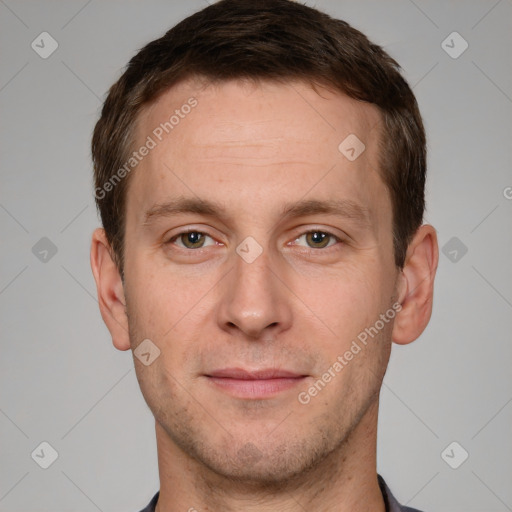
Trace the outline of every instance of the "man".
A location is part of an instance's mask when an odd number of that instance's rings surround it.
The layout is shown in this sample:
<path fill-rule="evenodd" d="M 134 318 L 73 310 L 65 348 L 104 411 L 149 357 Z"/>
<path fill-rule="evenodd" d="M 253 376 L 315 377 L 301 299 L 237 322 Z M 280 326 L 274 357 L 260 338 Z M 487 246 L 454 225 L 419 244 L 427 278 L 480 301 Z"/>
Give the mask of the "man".
<path fill-rule="evenodd" d="M 357 30 L 314 9 L 285 0 L 221 0 L 186 19 L 138 52 L 108 95 L 93 135 L 95 194 L 104 229 L 96 229 L 92 238 L 91 263 L 97 287 L 101 313 L 118 350 L 133 350 L 136 373 L 144 397 L 155 418 L 160 488 L 145 511 L 412 511 L 399 505 L 376 470 L 376 445 L 379 393 L 393 343 L 408 344 L 420 335 L 430 319 L 438 249 L 435 228 L 422 224 L 426 162 L 424 129 L 415 99 L 392 59 Z"/>

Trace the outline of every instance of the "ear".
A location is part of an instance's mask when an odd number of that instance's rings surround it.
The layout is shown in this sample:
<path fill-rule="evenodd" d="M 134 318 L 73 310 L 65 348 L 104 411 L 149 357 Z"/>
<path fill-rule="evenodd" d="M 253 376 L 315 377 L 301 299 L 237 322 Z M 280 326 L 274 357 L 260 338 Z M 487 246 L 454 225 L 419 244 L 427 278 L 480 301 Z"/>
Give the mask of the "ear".
<path fill-rule="evenodd" d="M 432 311 L 434 278 L 437 269 L 439 254 L 436 230 L 431 225 L 425 224 L 418 229 L 409 245 L 404 266 L 398 278 L 400 282 L 398 286 L 399 300 L 402 308 L 396 315 L 391 339 L 398 344 L 407 344 L 417 339 L 426 327 L 430 319 Z"/>
<path fill-rule="evenodd" d="M 90 258 L 92 271 L 95 279 L 97 290 L 99 306 L 102 317 L 112 337 L 112 342 L 116 348 L 123 351 L 130 349 L 130 344 L 128 330 L 128 321 L 126 313 L 126 304 L 122 279 L 115 263 L 111 255 L 111 249 L 106 237 L 105 230 L 100 228 L 93 231 Z"/>

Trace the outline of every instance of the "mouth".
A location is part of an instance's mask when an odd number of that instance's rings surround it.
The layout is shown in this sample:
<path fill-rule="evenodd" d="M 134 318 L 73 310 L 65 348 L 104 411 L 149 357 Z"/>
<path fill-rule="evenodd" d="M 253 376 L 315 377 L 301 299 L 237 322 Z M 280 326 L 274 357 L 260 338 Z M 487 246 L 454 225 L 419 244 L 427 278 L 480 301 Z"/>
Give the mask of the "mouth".
<path fill-rule="evenodd" d="M 252 371 L 239 368 L 226 368 L 213 371 L 204 375 L 212 386 L 235 397 L 243 399 L 258 399 L 271 398 L 300 384 L 309 376 L 291 371 L 272 368 Z"/>

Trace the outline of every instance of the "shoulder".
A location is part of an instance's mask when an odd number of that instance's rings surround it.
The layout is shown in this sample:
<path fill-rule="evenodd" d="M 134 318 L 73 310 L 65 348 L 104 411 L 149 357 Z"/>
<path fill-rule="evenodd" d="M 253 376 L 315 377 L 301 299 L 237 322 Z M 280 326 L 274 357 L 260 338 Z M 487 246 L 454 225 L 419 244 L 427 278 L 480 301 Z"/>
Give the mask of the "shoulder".
<path fill-rule="evenodd" d="M 159 490 L 154 496 L 148 505 L 142 510 L 139 512 L 154 512 L 158 500 L 159 494 Z"/>
<path fill-rule="evenodd" d="M 396 499 L 391 492 L 389 488 L 382 477 L 378 475 L 379 486 L 380 486 L 386 505 L 388 512 L 422 512 L 417 509 L 412 508 L 400 505 Z M 142 510 L 139 512 L 154 512 L 158 500 L 159 494 L 159 490 L 154 496 L 148 505 Z"/>
<path fill-rule="evenodd" d="M 387 512 L 422 512 L 417 509 L 403 506 L 398 502 L 391 492 L 389 488 L 382 477 L 378 475 L 379 486 L 380 486 L 386 505 Z"/>

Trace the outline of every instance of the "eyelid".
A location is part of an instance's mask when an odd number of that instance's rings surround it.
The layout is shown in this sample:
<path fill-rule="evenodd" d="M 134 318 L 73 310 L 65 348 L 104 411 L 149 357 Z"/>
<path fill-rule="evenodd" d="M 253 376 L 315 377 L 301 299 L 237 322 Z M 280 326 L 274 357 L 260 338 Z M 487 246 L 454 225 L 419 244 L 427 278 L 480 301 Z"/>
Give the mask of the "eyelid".
<path fill-rule="evenodd" d="M 321 250 L 326 251 L 333 248 L 340 243 L 345 243 L 346 241 L 345 237 L 338 235 L 327 229 L 318 227 L 316 228 L 311 228 L 304 231 L 300 231 L 298 235 L 294 236 L 294 239 L 289 243 L 287 245 L 293 244 L 295 242 L 300 238 L 305 235 L 312 233 L 323 233 L 336 240 L 337 244 L 329 245 L 325 247 L 321 248 L 305 247 L 303 249 L 317 252 L 317 251 Z"/>
<path fill-rule="evenodd" d="M 302 227 L 293 238 L 293 239 L 285 245 L 293 244 L 299 238 L 308 234 L 318 232 L 323 233 L 335 239 L 339 243 L 346 243 L 347 235 L 337 235 L 330 230 L 322 227 L 313 227 L 305 230 Z M 163 245 L 175 245 L 174 242 L 182 235 L 193 232 L 195 233 L 199 233 L 212 239 L 216 243 L 211 245 L 225 245 L 205 230 L 192 227 L 193 228 L 187 228 L 171 236 L 172 237 L 165 236 L 164 239 Z M 327 249 L 335 247 L 336 244 L 321 248 L 304 247 L 303 249 L 317 251 L 320 249 L 326 251 Z M 186 251 L 199 251 L 211 246 L 209 246 L 192 249 L 176 246 Z"/>
<path fill-rule="evenodd" d="M 175 234 L 170 237 L 166 236 L 163 243 L 165 245 L 176 245 L 175 242 L 178 239 L 183 235 L 190 233 L 199 233 L 204 236 L 212 239 L 215 243 L 210 245 L 222 244 L 222 242 L 218 242 L 215 237 L 211 235 L 205 231 L 199 229 L 193 228 L 189 228 Z M 188 251 L 199 251 L 205 247 L 200 247 L 195 249 L 190 249 L 185 247 L 177 246 L 181 249 Z M 206 247 L 210 247 L 208 244 Z"/>
<path fill-rule="evenodd" d="M 181 226 L 182 230 L 170 235 L 166 233 L 162 238 L 162 247 L 171 246 L 181 251 L 190 252 L 198 252 L 209 247 L 219 245 L 223 245 L 223 243 L 218 241 L 216 237 L 210 234 L 207 229 L 203 229 L 202 227 L 185 227 Z M 182 236 L 188 233 L 199 233 L 204 236 L 212 239 L 214 243 L 211 244 L 204 247 L 199 247 L 195 249 L 190 249 L 176 244 L 176 240 L 177 240 Z"/>

